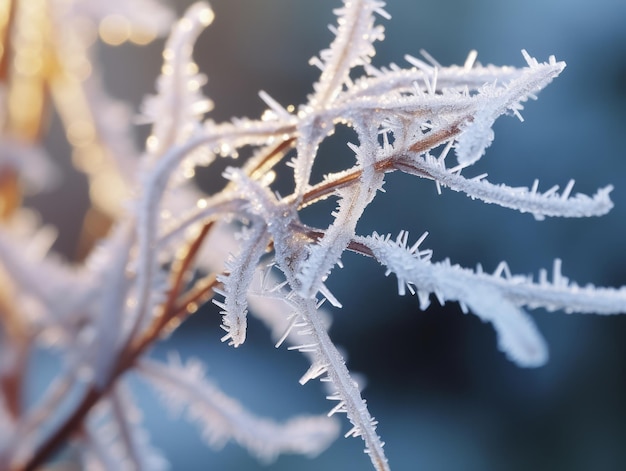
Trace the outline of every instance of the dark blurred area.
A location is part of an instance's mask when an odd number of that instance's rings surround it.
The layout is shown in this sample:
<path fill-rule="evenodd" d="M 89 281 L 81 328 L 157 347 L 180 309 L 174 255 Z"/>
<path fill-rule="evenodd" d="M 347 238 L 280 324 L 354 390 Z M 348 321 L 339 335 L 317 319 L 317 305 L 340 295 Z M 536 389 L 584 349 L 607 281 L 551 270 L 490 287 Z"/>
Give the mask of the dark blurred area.
<path fill-rule="evenodd" d="M 389 174 L 385 188 L 360 221 L 359 234 L 411 232 L 414 241 L 426 230 L 430 233 L 423 246 L 434 249 L 434 261 L 449 257 L 452 262 L 473 268 L 479 261 L 488 272 L 505 259 L 514 273 L 536 274 L 541 267 L 551 269 L 554 257 L 563 259 L 563 274 L 583 285 L 626 286 L 626 157 L 623 144 L 626 116 L 626 4 L 623 0 L 433 1 L 389 0 L 387 8 L 393 19 L 385 22 L 387 40 L 379 45 L 375 65 L 404 64 L 403 54 L 418 55 L 423 47 L 442 64 L 462 63 L 470 49 L 477 49 L 481 63 L 523 66 L 522 47 L 543 62 L 552 53 L 569 64 L 562 75 L 524 108 L 525 123 L 505 116 L 495 124 L 496 140 L 470 175 L 488 172 L 490 182 L 529 186 L 536 177 L 544 191 L 556 184 L 562 187 L 573 177 L 576 191 L 593 194 L 598 188 L 613 183 L 614 210 L 602 219 L 535 221 L 531 216 L 484 204 L 448 190 L 438 197 L 434 183 L 403 175 Z M 498 351 L 493 328 L 452 304 L 420 311 L 416 297 L 398 297 L 395 278 L 371 260 L 348 253 L 327 283 L 345 307 L 335 312 L 331 337 L 346 350 L 349 369 L 368 378 L 364 392 L 394 470 L 626 470 L 626 316 L 603 317 L 536 310 L 533 314 L 550 347 L 550 363 L 539 369 L 519 369 Z M 206 91 L 217 106 L 210 116 L 218 122 L 236 116 L 258 117 L 265 106 L 256 93 L 263 89 L 283 105 L 303 103 L 319 73 L 307 61 L 332 40 L 326 25 L 335 21 L 332 12 L 339 1 L 265 0 L 213 0 L 216 20 L 201 37 L 194 57 L 210 79 Z M 300 387 L 297 381 L 307 366 L 297 353 L 274 349 L 272 341 L 260 323 L 252 322 L 247 343 L 235 350 L 220 342 L 218 311 L 211 306 L 198 314 L 153 353 L 160 358 L 173 348 L 205 360 L 210 377 L 256 413 L 282 418 L 301 412 L 324 413 L 332 407 L 318 383 Z M 340 440 L 316 460 L 287 456 L 270 465 L 261 465 L 234 444 L 217 453 L 205 447 L 192 424 L 170 420 L 144 383 L 136 383 L 154 443 L 164 449 L 175 470 L 233 469 L 266 470 L 370 469 L 359 439 Z M 101 49 L 105 82 L 111 94 L 138 105 L 143 95 L 152 92 L 160 66 L 162 41 L 146 47 L 126 46 Z M 35 198 L 45 218 L 60 225 L 59 249 L 69 255 L 77 237 L 86 185 L 74 174 L 53 194 Z M 319 175 L 352 163 L 352 153 L 337 135 L 324 148 Z M 240 163 L 224 162 L 202 174 L 201 186 L 209 190 L 220 183 L 222 166 Z M 328 217 L 312 212 L 305 217 L 329 223 Z M 320 208 L 328 214 L 334 203 Z M 178 2 L 179 14 L 188 3 Z M 61 132 L 52 121 L 52 132 Z"/>

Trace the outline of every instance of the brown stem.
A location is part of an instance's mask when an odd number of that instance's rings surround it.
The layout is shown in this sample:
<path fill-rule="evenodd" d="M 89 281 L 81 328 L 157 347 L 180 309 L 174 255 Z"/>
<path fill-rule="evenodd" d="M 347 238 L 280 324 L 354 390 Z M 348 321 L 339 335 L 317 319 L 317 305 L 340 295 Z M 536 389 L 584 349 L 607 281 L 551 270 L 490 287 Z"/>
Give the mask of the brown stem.
<path fill-rule="evenodd" d="M 264 149 L 264 152 L 247 162 L 243 169 L 252 179 L 257 180 L 262 177 L 283 159 L 287 152 L 295 146 L 296 141 L 296 137 L 289 137 L 288 139 L 284 140 L 273 146 L 270 146 Z"/>
<path fill-rule="evenodd" d="M 33 471 L 48 460 L 51 455 L 65 443 L 74 432 L 80 429 L 86 416 L 94 405 L 105 396 L 120 376 L 133 367 L 138 358 L 162 335 L 176 328 L 186 317 L 194 312 L 199 304 L 207 300 L 218 283 L 215 275 L 210 275 L 197 281 L 187 293 L 180 295 L 189 270 L 202 244 L 213 225 L 213 220 L 204 225 L 199 234 L 179 257 L 172 268 L 171 289 L 163 305 L 161 315 L 154 318 L 152 324 L 140 335 L 130 340 L 126 348 L 122 350 L 108 381 L 99 389 L 92 385 L 85 393 L 78 406 L 35 452 L 26 464 L 13 467 L 10 471 Z M 245 170 L 253 178 L 259 178 L 262 172 L 267 172 L 280 161 L 295 142 L 295 138 L 291 137 L 270 148 Z"/>
<path fill-rule="evenodd" d="M 0 54 L 0 82 L 4 82 L 8 81 L 8 74 L 11 57 L 11 32 L 15 14 L 17 0 L 5 0 L 1 6 L 0 4 L 0 45 L 2 46 Z"/>
<path fill-rule="evenodd" d="M 95 404 L 108 393 L 119 378 L 127 371 L 132 368 L 137 360 L 174 320 L 185 316 L 192 312 L 187 304 L 196 301 L 200 291 L 204 295 L 215 286 L 216 280 L 211 283 L 204 279 L 201 287 L 196 286 L 190 291 L 194 296 L 184 296 L 183 301 L 179 301 L 185 278 L 197 254 L 213 223 L 209 221 L 201 230 L 199 234 L 191 243 L 173 268 L 171 285 L 172 287 L 162 307 L 162 314 L 154 318 L 152 324 L 136 339 L 130 339 L 127 347 L 120 352 L 116 363 L 108 379 L 103 386 L 90 385 L 77 406 L 55 431 L 36 449 L 29 461 L 24 464 L 18 464 L 9 469 L 13 471 L 34 471 L 48 460 L 70 437 L 73 433 L 80 429 L 87 415 Z M 214 276 L 208 278 L 215 280 Z"/>
<path fill-rule="evenodd" d="M 331 195 L 336 191 L 351 185 L 359 181 L 362 173 L 362 169 L 356 169 L 335 179 L 321 183 L 310 188 L 304 195 L 299 210 L 327 197 Z M 415 153 L 422 154 L 452 139 L 460 133 L 460 123 L 464 121 L 462 120 L 444 129 L 427 134 L 420 140 L 411 145 L 408 149 L 411 153 Z M 379 172 L 391 172 L 397 170 L 402 170 L 401 164 L 398 160 L 398 154 L 395 154 L 374 163 L 374 169 Z M 434 177 L 422 171 L 421 176 L 432 179 Z M 414 168 L 410 173 L 418 173 Z M 286 198 L 293 198 L 293 194 Z"/>
<path fill-rule="evenodd" d="M 12 293 L 15 288 L 11 281 L 10 276 L 3 267 L 0 268 L 0 352 L 6 364 L 0 374 L 0 392 L 5 403 L 7 410 L 14 420 L 18 420 L 22 412 L 22 398 L 23 378 L 30 351 L 30 339 L 22 316 L 16 305 Z"/>
<path fill-rule="evenodd" d="M 18 172 L 14 169 L 7 166 L 0 169 L 0 220 L 4 222 L 8 221 L 22 202 L 22 191 Z"/>
<path fill-rule="evenodd" d="M 39 447 L 26 464 L 13 467 L 10 471 L 33 471 L 42 464 L 74 433 L 81 428 L 85 418 L 91 409 L 110 389 L 121 375 L 133 367 L 138 358 L 164 333 L 178 326 L 186 316 L 195 311 L 197 304 L 206 300 L 218 283 L 215 275 L 210 275 L 200 280 L 184 295 L 180 295 L 189 270 L 213 223 L 208 222 L 174 265 L 172 273 L 171 289 L 163 306 L 161 315 L 156 317 L 148 328 L 134 339 L 130 339 L 128 345 L 119 355 L 115 368 L 104 386 L 99 388 L 93 385 L 87 390 L 78 406 L 50 437 Z M 357 169 L 329 182 L 325 182 L 310 189 L 304 196 L 301 207 L 311 204 L 331 194 L 338 189 L 354 184 L 360 179 L 363 170 Z M 284 157 L 295 141 L 293 137 L 283 141 L 261 156 L 259 161 L 246 170 L 249 175 L 253 176 L 269 170 Z M 462 120 L 442 130 L 430 133 L 409 148 L 410 152 L 421 154 L 453 138 L 460 133 L 460 124 Z M 388 172 L 400 169 L 396 155 L 374 163 L 375 171 Z M 299 226 L 294 229 L 312 240 L 317 240 L 324 236 L 324 231 Z M 367 256 L 373 257 L 371 250 L 362 244 L 353 241 L 348 245 L 348 249 Z M 433 178 L 429 175 L 424 173 L 424 177 Z"/>
<path fill-rule="evenodd" d="M 290 227 L 295 231 L 308 238 L 309 238 L 312 243 L 316 242 L 323 238 L 325 234 L 323 230 L 306 226 L 299 224 L 298 225 L 292 224 Z M 375 258 L 374 254 L 369 247 L 361 243 L 354 241 L 350 241 L 348 245 L 347 249 L 351 251 L 368 257 Z"/>

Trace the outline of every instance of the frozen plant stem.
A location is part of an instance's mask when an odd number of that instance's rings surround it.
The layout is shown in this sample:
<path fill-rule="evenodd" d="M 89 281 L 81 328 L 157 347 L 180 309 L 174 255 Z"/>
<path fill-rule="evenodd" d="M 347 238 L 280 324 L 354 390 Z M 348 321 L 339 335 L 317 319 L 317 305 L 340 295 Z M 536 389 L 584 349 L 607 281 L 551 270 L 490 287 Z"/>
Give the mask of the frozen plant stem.
<path fill-rule="evenodd" d="M 285 108 L 264 91 L 259 94 L 268 107 L 259 119 L 235 118 L 222 124 L 205 117 L 213 105 L 202 93 L 206 79 L 193 61 L 193 44 L 203 29 L 213 21 L 213 12 L 205 2 L 196 3 L 170 29 L 171 13 L 149 0 L 139 2 L 153 13 L 138 15 L 121 0 L 102 6 L 101 30 L 106 41 L 109 13 L 125 12 L 132 40 L 143 41 L 140 31 L 169 32 L 156 94 L 145 99 L 140 118 L 153 126 L 144 151 L 137 152 L 127 138 L 132 119 L 104 120 L 108 112 L 126 109 L 105 96 L 96 77 L 85 81 L 72 65 L 91 58 L 89 48 L 66 51 L 67 43 L 81 44 L 81 8 L 49 9 L 49 19 L 27 9 L 27 0 L 17 0 L 0 9 L 0 32 L 5 39 L 0 52 L 0 103 L 3 155 L 19 156 L 0 160 L 4 219 L 0 234 L 0 471 L 34 470 L 46 464 L 61 447 L 74 443 L 85 469 L 161 470 L 168 462 L 148 441 L 132 393 L 123 386 L 131 373 L 146 379 L 169 406 L 197 423 L 209 446 L 235 441 L 263 461 L 283 453 L 320 454 L 340 432 L 334 413 L 345 413 L 352 426 L 345 436 L 361 437 L 373 467 L 379 471 L 390 469 L 376 425 L 359 388 L 328 333 L 329 313 L 323 305 L 342 306 L 325 283 L 347 249 L 373 259 L 397 277 L 399 294 L 414 293 L 425 310 L 434 295 L 441 304 L 453 300 L 495 328 L 499 349 L 520 367 L 537 367 L 548 361 L 548 346 L 525 307 L 583 313 L 614 314 L 626 313 L 626 288 L 581 287 L 562 275 L 560 260 L 555 261 L 550 278 L 543 269 L 537 278 L 513 274 L 504 261 L 492 273 L 464 268 L 446 259 L 434 262 L 432 251 L 422 247 L 426 234 L 413 242 L 405 230 L 397 235 L 357 235 L 357 221 L 383 188 L 386 173 L 401 171 L 488 203 L 532 214 L 535 218 L 600 216 L 611 210 L 610 185 L 590 196 L 572 192 L 574 183 L 540 192 L 538 182 L 523 188 L 491 183 L 482 175 L 468 175 L 493 140 L 492 124 L 504 113 L 520 117 L 523 104 L 559 75 L 566 65 L 552 57 L 542 64 L 522 50 L 526 67 L 482 66 L 472 51 L 463 66 L 443 67 L 430 58 L 407 57 L 408 68 L 372 66 L 376 43 L 385 37 L 379 18 L 390 19 L 380 0 L 346 0 L 335 12 L 334 41 L 311 61 L 321 74 L 303 105 Z M 37 139 L 17 134 L 14 100 L 19 96 L 14 80 L 23 79 L 12 57 L 28 46 L 18 42 L 21 15 L 42 23 L 50 37 L 57 68 L 70 78 L 54 100 L 63 110 L 66 129 L 90 179 L 94 209 L 109 222 L 84 262 L 71 267 L 49 253 L 52 237 L 27 208 L 15 208 L 21 192 L 15 176 L 44 183 L 54 178 L 49 170 L 32 176 L 32 168 L 47 168 Z M 281 423 L 257 417 L 216 387 L 196 360 L 160 362 L 146 358 L 151 347 L 212 298 L 221 309 L 224 340 L 235 348 L 245 343 L 248 315 L 258 316 L 289 349 L 301 351 L 312 363 L 300 383 L 317 378 L 328 383 L 335 405 L 327 416 L 300 417 Z M 355 159 L 353 165 L 313 182 L 311 173 L 321 145 L 339 123 L 353 128 L 359 141 L 347 144 Z M 29 360 L 36 348 L 54 348 L 64 362 L 55 380 L 33 406 L 25 407 L 22 398 Z M 229 167 L 223 173 L 226 188 L 214 194 L 200 194 L 192 179 L 197 166 L 211 166 L 218 156 L 235 156 L 250 146 L 255 152 L 240 168 Z M 332 223 L 327 228 L 307 226 L 300 221 L 300 210 L 329 198 L 338 200 Z M 276 170 L 286 165 L 292 167 L 294 193 L 283 196 L 274 191 Z M 120 191 L 97 192 L 104 177 L 109 184 Z M 43 85 L 56 79 L 42 71 L 37 77 Z M 84 163 L 90 158 L 107 163 L 97 168 Z M 76 132 L 78 122 L 94 134 Z M 42 116 L 35 116 L 28 126 L 39 126 Z M 37 0 L 42 9 L 50 0 Z"/>

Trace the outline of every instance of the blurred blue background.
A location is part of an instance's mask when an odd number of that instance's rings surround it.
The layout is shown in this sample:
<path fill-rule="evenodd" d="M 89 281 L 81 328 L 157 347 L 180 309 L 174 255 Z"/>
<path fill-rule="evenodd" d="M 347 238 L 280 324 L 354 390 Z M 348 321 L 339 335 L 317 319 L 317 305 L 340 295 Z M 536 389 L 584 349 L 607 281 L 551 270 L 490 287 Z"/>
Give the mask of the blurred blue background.
<path fill-rule="evenodd" d="M 626 124 L 626 2 L 622 0 L 474 0 L 389 0 L 387 9 L 393 20 L 384 22 L 387 40 L 378 46 L 376 64 L 403 63 L 404 54 L 418 55 L 422 47 L 443 64 L 462 63 L 470 49 L 477 49 L 481 63 L 524 66 L 521 48 L 543 61 L 552 53 L 569 64 L 561 76 L 524 110 L 525 123 L 505 116 L 495 124 L 496 139 L 474 173 L 488 172 L 490 181 L 526 186 L 539 177 L 541 190 L 576 179 L 575 191 L 591 193 L 608 184 L 615 184 L 613 212 L 600 219 L 535 221 L 531 216 L 487 205 L 446 190 L 438 197 L 433 183 L 404 175 L 388 175 L 385 194 L 380 194 L 359 225 L 359 233 L 411 231 L 413 241 L 426 229 L 431 233 L 422 247 L 433 248 L 435 261 L 449 256 L 453 262 L 472 267 L 479 261 L 489 271 L 506 259 L 514 273 L 533 273 L 552 266 L 553 258 L 563 258 L 563 274 L 579 282 L 610 286 L 626 285 L 626 157 L 623 143 Z M 348 254 L 328 283 L 345 308 L 336 312 L 331 335 L 347 352 L 349 369 L 368 378 L 365 395 L 383 440 L 393 470 L 626 470 L 626 318 L 552 313 L 539 310 L 532 312 L 551 349 L 549 365 L 531 370 L 517 368 L 498 351 L 493 329 L 453 305 L 421 312 L 415 297 L 398 297 L 395 278 L 384 278 L 384 270 L 371 260 Z M 306 62 L 332 40 L 326 25 L 335 21 L 331 12 L 340 2 L 324 0 L 213 0 L 216 22 L 201 36 L 195 55 L 201 70 L 209 75 L 208 93 L 217 105 L 211 117 L 220 121 L 235 116 L 258 116 L 264 107 L 256 92 L 262 88 L 283 105 L 303 103 L 318 73 Z M 170 349 L 205 360 L 209 374 L 222 388 L 257 413 L 284 419 L 299 412 L 324 413 L 331 407 L 318 383 L 300 387 L 297 381 L 308 365 L 295 353 L 274 349 L 268 333 L 253 321 L 247 343 L 237 351 L 221 343 L 218 312 L 210 308 L 194 317 L 154 353 L 160 358 Z M 259 464 L 234 444 L 217 453 L 204 446 L 193 425 L 170 420 L 146 386 L 136 383 L 154 443 L 163 449 L 176 470 L 232 469 L 269 470 L 370 469 L 360 439 L 339 440 L 316 460 L 287 456 L 268 466 Z M 129 46 L 101 50 L 106 83 L 111 93 L 137 105 L 144 94 L 151 92 L 160 67 L 162 42 L 145 48 Z M 350 163 L 351 152 L 344 144 L 324 146 L 330 169 L 334 159 Z M 58 198 L 72 198 L 67 187 L 59 189 Z M 176 6 L 181 13 L 188 3 L 181 1 Z M 210 188 L 211 177 L 202 184 Z"/>

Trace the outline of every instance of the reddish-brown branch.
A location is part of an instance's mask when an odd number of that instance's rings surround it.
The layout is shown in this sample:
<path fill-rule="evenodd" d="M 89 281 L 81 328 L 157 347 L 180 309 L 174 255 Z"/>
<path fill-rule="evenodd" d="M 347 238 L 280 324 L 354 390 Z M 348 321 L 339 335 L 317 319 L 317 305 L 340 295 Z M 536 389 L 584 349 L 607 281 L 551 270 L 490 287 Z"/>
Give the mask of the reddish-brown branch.
<path fill-rule="evenodd" d="M 33 471 L 47 460 L 74 433 L 80 429 L 86 416 L 94 405 L 111 389 L 119 377 L 132 368 L 139 357 L 162 335 L 174 329 L 203 302 L 209 298 L 213 289 L 219 284 L 215 275 L 210 275 L 197 281 L 189 291 L 181 295 L 190 268 L 213 223 L 208 222 L 173 266 L 172 271 L 171 289 L 163 305 L 161 315 L 154 318 L 152 324 L 134 339 L 130 339 L 128 345 L 120 354 L 112 373 L 104 385 L 98 388 L 93 384 L 86 392 L 76 408 L 59 427 L 37 450 L 26 464 L 16 466 L 9 471 Z M 356 183 L 361 178 L 362 170 L 358 169 L 347 173 L 337 179 L 317 185 L 305 193 L 300 207 L 306 206 L 326 197 L 337 190 Z M 277 164 L 295 143 L 295 138 L 291 137 L 271 148 L 246 170 L 249 175 L 257 178 Z M 460 121 L 443 130 L 429 134 L 408 149 L 412 153 L 421 154 L 450 140 L 460 133 Z M 379 172 L 389 172 L 403 169 L 396 155 L 374 163 L 374 169 Z M 294 229 L 314 241 L 323 237 L 324 231 L 299 226 Z M 375 256 L 366 245 L 351 241 L 347 249 L 371 257 Z M 424 173 L 423 177 L 432 178 L 429 174 Z"/>
<path fill-rule="evenodd" d="M 14 21 L 16 7 L 17 5 L 17 0 L 3 0 L 8 3 L 5 6 L 7 14 L 5 18 L 0 19 L 0 21 L 5 21 L 4 25 L 0 25 L 0 40 L 2 47 L 2 51 L 0 54 L 0 82 L 8 82 L 9 69 L 11 58 L 11 51 L 12 47 L 11 42 L 11 34 Z"/>
<path fill-rule="evenodd" d="M 10 471 L 33 471 L 47 461 L 51 455 L 69 439 L 71 435 L 80 429 L 86 416 L 94 405 L 105 396 L 118 379 L 127 371 L 132 368 L 139 357 L 159 338 L 175 329 L 186 317 L 194 312 L 199 304 L 209 299 L 212 291 L 218 283 L 215 275 L 210 275 L 197 281 L 187 293 L 180 295 L 190 268 L 202 244 L 213 225 L 212 221 L 205 224 L 198 235 L 180 256 L 172 268 L 171 289 L 163 305 L 161 315 L 156 317 L 148 328 L 134 339 L 130 339 L 128 346 L 120 352 L 116 365 L 107 382 L 99 388 L 91 385 L 78 405 L 59 427 L 38 449 L 27 463 L 15 465 Z M 296 138 L 289 138 L 272 147 L 245 171 L 253 178 L 260 178 L 260 172 L 265 173 L 278 163 L 294 145 Z"/>
<path fill-rule="evenodd" d="M 263 153 L 259 155 L 256 159 L 253 159 L 245 165 L 243 169 L 252 179 L 257 180 L 261 178 L 282 160 L 289 150 L 291 150 L 294 146 L 296 141 L 296 137 L 291 137 L 273 146 L 266 148 Z"/>
<path fill-rule="evenodd" d="M 11 290 L 15 289 L 4 269 L 0 266 L 0 352 L 5 358 L 6 366 L 0 374 L 0 390 L 7 410 L 16 421 L 22 414 L 22 396 L 23 378 L 30 351 L 30 340 L 22 316 L 17 308 L 11 295 Z"/>
<path fill-rule="evenodd" d="M 172 274 L 171 289 L 166 300 L 163 305 L 161 315 L 155 318 L 150 326 L 135 339 L 130 339 L 128 345 L 119 355 L 113 371 L 102 386 L 91 385 L 85 393 L 77 406 L 63 422 L 55 432 L 43 443 L 39 447 L 26 464 L 16 464 L 10 471 L 34 471 L 48 460 L 74 433 L 80 429 L 88 413 L 97 402 L 109 392 L 119 378 L 127 371 L 132 368 L 137 360 L 162 334 L 176 319 L 180 319 L 194 311 L 189 308 L 189 304 L 206 295 L 216 285 L 215 276 L 201 279 L 200 286 L 196 285 L 180 299 L 185 279 L 196 256 L 213 223 L 209 221 L 201 230 L 199 234 L 189 245 L 179 260 L 173 268 Z"/>
<path fill-rule="evenodd" d="M 2 339 L 3 347 L 0 351 L 6 356 L 11 358 L 10 364 L 5 372 L 0 376 L 0 388 L 6 409 L 11 415 L 13 419 L 18 420 L 22 416 L 23 388 L 24 373 L 29 357 L 30 350 L 28 342 L 23 338 L 8 338 L 8 336 Z"/>
<path fill-rule="evenodd" d="M 360 168 L 336 178 L 326 182 L 323 182 L 309 189 L 304 195 L 300 205 L 300 209 L 310 205 L 333 194 L 336 191 L 351 185 L 359 181 L 362 173 Z M 409 147 L 409 151 L 412 153 L 422 154 L 452 139 L 460 133 L 460 123 L 456 123 L 445 129 L 428 134 L 423 138 Z M 398 158 L 398 153 L 376 162 L 374 165 L 374 169 L 379 172 L 391 172 L 397 170 L 402 170 L 402 166 L 397 162 Z M 429 174 L 423 172 L 422 176 L 426 178 L 434 178 Z M 416 173 L 416 169 L 412 169 L 412 173 Z"/>

